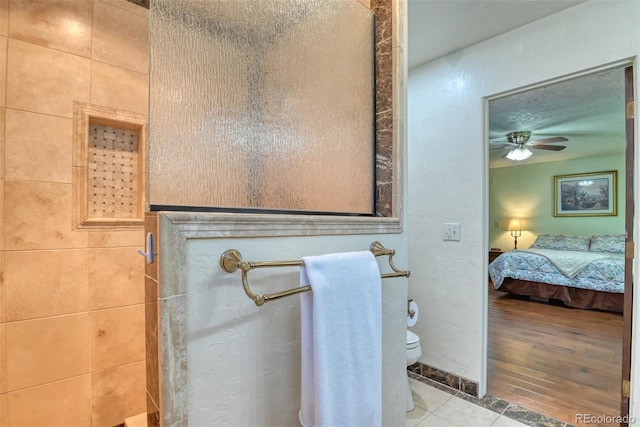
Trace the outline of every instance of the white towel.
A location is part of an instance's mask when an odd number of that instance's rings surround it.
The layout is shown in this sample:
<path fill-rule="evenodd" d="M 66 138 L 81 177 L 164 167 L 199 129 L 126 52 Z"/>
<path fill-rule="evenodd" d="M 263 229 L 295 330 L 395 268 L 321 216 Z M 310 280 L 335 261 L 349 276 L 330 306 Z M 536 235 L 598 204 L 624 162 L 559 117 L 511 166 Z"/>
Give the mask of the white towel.
<path fill-rule="evenodd" d="M 382 374 L 381 347 L 381 281 L 380 272 L 375 258 L 371 252 L 363 251 L 304 257 L 300 275 L 301 285 L 311 284 L 313 291 L 301 294 L 302 391 L 301 396 L 300 423 L 306 427 L 370 427 L 381 426 L 381 378 Z"/>

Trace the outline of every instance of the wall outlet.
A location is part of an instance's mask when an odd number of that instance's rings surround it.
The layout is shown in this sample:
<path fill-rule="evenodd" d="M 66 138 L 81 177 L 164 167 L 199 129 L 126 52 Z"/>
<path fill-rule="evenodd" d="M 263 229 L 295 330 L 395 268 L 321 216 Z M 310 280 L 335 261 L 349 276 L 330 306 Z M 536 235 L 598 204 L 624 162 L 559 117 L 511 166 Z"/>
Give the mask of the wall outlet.
<path fill-rule="evenodd" d="M 443 240 L 448 241 L 460 241 L 461 225 L 460 223 L 443 223 Z"/>

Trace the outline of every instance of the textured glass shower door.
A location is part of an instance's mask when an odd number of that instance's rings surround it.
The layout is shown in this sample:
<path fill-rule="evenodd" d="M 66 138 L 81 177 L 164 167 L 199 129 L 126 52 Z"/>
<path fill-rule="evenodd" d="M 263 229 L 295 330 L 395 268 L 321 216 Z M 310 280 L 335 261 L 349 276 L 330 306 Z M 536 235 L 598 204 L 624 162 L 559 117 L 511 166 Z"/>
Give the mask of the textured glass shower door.
<path fill-rule="evenodd" d="M 234 210 L 255 209 L 332 213 L 373 214 L 375 185 L 374 73 L 375 51 L 373 13 L 356 0 L 152 0 L 150 10 L 149 202 L 152 207 L 198 207 Z"/>

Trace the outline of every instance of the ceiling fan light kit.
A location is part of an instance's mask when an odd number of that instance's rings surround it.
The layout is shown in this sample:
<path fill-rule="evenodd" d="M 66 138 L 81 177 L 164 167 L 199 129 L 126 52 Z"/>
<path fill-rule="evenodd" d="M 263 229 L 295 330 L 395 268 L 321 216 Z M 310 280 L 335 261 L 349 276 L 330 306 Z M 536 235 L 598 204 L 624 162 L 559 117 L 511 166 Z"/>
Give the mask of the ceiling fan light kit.
<path fill-rule="evenodd" d="M 506 135 L 509 142 L 515 144 L 519 145 L 523 145 L 528 142 L 529 139 L 531 135 L 531 131 L 519 131 L 515 132 L 512 132 Z"/>
<path fill-rule="evenodd" d="M 513 161 L 520 161 L 524 160 L 528 158 L 533 154 L 529 149 L 525 148 L 513 148 L 508 154 L 507 152 L 506 158 Z"/>
<path fill-rule="evenodd" d="M 508 141 L 504 147 L 505 148 L 510 148 L 510 150 L 501 157 L 506 158 L 515 162 L 519 162 L 532 156 L 533 152 L 529 149 L 537 149 L 557 151 L 563 150 L 566 146 L 546 145 L 544 144 L 564 141 L 568 141 L 568 139 L 564 137 L 555 137 L 534 141 L 529 141 L 531 135 L 531 131 L 518 131 L 514 132 L 511 132 L 506 135 Z"/>

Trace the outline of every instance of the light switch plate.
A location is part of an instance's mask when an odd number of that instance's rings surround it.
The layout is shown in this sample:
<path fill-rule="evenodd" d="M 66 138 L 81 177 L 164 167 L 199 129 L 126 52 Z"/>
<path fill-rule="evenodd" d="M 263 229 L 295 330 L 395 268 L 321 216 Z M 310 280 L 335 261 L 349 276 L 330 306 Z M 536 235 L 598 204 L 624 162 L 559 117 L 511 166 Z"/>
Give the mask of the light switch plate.
<path fill-rule="evenodd" d="M 443 223 L 443 240 L 448 241 L 460 241 L 461 227 L 461 223 Z"/>

